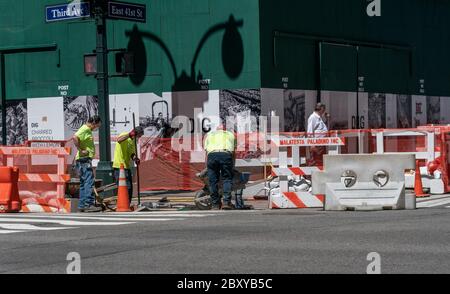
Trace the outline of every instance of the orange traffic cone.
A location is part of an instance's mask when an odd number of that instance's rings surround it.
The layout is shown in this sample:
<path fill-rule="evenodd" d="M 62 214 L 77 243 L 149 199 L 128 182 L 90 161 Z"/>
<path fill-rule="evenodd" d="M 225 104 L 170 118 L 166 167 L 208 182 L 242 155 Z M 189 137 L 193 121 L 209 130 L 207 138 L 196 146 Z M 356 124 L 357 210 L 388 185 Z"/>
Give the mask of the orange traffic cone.
<path fill-rule="evenodd" d="M 122 164 L 121 163 L 120 172 L 118 190 L 118 196 L 116 212 L 131 212 L 130 207 L 128 191 L 126 180 L 124 165 Z"/>
<path fill-rule="evenodd" d="M 414 190 L 416 197 L 421 198 L 426 197 L 430 197 L 430 195 L 425 193 L 424 194 L 423 188 L 420 170 L 419 161 L 420 160 L 416 160 L 415 180 Z"/>

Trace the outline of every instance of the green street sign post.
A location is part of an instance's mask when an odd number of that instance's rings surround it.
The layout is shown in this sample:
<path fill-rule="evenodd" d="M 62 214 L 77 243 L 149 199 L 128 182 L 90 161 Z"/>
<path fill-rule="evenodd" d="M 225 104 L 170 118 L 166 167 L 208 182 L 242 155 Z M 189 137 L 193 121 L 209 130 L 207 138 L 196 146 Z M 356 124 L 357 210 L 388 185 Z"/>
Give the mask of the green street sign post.
<path fill-rule="evenodd" d="M 113 183 L 114 179 L 111 158 L 111 144 L 110 129 L 109 106 L 109 78 L 118 76 L 110 76 L 108 66 L 108 52 L 116 52 L 119 50 L 108 50 L 107 39 L 107 19 L 118 19 L 146 23 L 146 5 L 104 0 L 90 0 L 81 2 L 74 0 L 69 4 L 50 7 L 46 7 L 46 21 L 53 21 L 64 20 L 70 18 L 78 18 L 94 16 L 96 25 L 96 48 L 94 54 L 90 54 L 91 58 L 85 55 L 85 61 L 95 62 L 91 57 L 96 57 L 96 69 L 92 66 L 88 67 L 93 70 L 88 73 L 93 75 L 97 78 L 98 113 L 102 121 L 101 127 L 99 131 L 99 142 L 100 160 L 97 166 L 96 173 L 96 178 L 101 179 L 103 184 L 106 185 Z M 88 11 L 89 7 L 91 11 Z"/>

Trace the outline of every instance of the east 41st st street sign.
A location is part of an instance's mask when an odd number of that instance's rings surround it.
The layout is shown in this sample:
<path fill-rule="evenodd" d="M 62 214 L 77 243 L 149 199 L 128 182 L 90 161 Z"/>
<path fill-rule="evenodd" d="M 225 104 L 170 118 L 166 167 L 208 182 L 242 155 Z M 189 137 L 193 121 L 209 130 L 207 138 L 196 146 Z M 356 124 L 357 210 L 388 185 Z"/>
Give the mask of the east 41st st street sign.
<path fill-rule="evenodd" d="M 126 20 L 146 23 L 146 5 L 128 3 L 122 2 L 108 2 L 108 18 Z"/>

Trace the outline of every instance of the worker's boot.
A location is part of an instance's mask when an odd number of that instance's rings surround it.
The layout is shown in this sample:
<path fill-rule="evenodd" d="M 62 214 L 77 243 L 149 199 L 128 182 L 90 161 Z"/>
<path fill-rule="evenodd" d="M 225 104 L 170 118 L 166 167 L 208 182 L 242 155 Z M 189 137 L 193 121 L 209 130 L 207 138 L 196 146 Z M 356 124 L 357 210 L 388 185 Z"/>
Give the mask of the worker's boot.
<path fill-rule="evenodd" d="M 233 203 L 226 203 L 222 206 L 222 210 L 233 210 L 234 208 L 235 207 L 231 204 Z"/>
<path fill-rule="evenodd" d="M 221 204 L 213 204 L 211 208 L 211 210 L 221 210 Z"/>
<path fill-rule="evenodd" d="M 90 206 L 86 208 L 84 208 L 82 212 L 87 213 L 91 213 L 102 212 L 102 208 L 100 207 L 98 207 L 93 205 L 91 206 Z"/>

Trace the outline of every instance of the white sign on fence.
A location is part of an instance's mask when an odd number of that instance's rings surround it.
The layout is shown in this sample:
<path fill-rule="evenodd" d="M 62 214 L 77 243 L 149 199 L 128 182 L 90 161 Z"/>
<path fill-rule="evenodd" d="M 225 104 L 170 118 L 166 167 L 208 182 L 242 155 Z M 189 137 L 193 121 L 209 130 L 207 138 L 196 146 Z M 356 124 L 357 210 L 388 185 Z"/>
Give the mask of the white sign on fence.
<path fill-rule="evenodd" d="M 271 139 L 277 146 L 282 147 L 288 147 L 297 146 L 301 147 L 322 146 L 341 146 L 345 145 L 345 138 L 335 137 L 311 138 L 300 138 L 281 136 L 276 136 Z"/>

